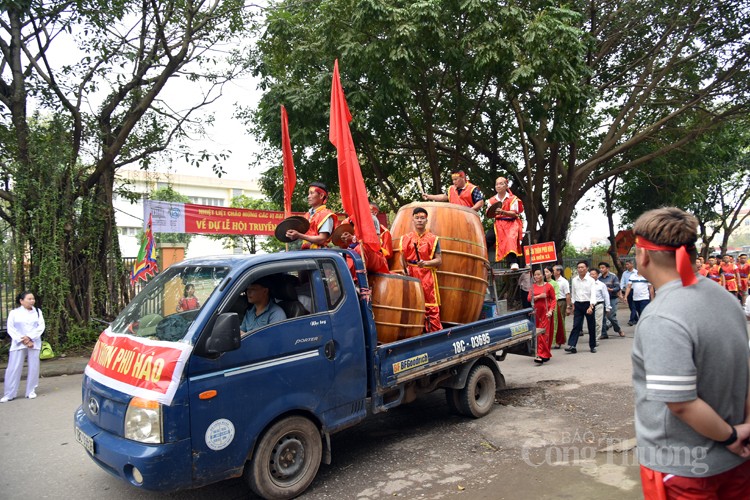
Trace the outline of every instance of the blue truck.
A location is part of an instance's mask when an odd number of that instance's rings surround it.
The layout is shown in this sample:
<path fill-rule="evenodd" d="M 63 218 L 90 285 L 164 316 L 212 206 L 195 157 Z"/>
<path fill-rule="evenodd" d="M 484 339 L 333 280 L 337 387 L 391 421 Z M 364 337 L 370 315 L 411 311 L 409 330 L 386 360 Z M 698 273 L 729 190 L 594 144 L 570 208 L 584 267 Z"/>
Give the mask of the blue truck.
<path fill-rule="evenodd" d="M 532 353 L 536 330 L 529 308 L 379 346 L 370 301 L 358 284 L 367 283 L 360 257 L 350 251 L 310 250 L 255 256 L 227 256 L 190 259 L 166 269 L 148 284 L 102 334 L 83 377 L 82 404 L 74 414 L 75 438 L 102 469 L 138 488 L 165 492 L 194 488 L 242 475 L 251 489 L 262 498 L 292 498 L 302 493 L 313 481 L 321 462 L 331 464 L 330 436 L 372 415 L 411 401 L 421 394 L 442 389 L 452 411 L 477 419 L 492 411 L 496 390 L 505 385 L 497 363 L 509 352 Z M 248 305 L 245 292 L 250 284 L 263 277 L 271 280 L 274 300 L 285 310 L 287 319 L 244 334 L 239 328 Z M 180 310 L 179 297 L 190 284 L 202 302 L 197 309 Z M 345 259 L 354 259 L 357 281 L 353 280 Z"/>

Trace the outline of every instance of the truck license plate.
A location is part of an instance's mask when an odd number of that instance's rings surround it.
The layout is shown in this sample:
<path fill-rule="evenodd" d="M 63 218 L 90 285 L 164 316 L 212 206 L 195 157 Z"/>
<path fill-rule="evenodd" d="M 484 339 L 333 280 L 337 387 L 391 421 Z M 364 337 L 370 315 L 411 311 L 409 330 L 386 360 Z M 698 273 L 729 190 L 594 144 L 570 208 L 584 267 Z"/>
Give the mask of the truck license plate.
<path fill-rule="evenodd" d="M 94 455 L 94 442 L 93 438 L 87 435 L 79 428 L 75 426 L 75 435 L 76 441 L 82 445 L 90 454 Z"/>

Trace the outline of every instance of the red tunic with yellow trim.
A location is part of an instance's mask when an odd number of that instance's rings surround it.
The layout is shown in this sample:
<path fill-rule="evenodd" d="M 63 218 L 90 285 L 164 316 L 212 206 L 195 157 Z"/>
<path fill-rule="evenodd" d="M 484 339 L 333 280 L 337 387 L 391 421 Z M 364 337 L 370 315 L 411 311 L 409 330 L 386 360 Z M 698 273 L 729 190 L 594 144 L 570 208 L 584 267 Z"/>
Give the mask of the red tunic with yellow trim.
<path fill-rule="evenodd" d="M 475 189 L 479 189 L 476 186 L 468 182 L 467 183 L 459 195 L 455 186 L 449 186 L 448 192 L 449 202 L 452 203 L 468 207 L 473 207 L 474 203 L 472 196 Z"/>
<path fill-rule="evenodd" d="M 311 216 L 310 212 L 305 213 L 305 217 L 310 221 L 310 227 L 305 234 L 307 235 L 316 236 L 320 234 L 319 230 L 326 221 L 331 217 L 333 222 L 333 227 L 335 230 L 337 219 L 333 211 L 327 209 L 325 205 L 321 205 L 315 209 L 313 214 Z M 312 244 L 307 241 L 303 241 L 301 249 L 309 249 L 322 248 L 326 246 L 328 242 L 328 239 L 325 245 Z"/>
<path fill-rule="evenodd" d="M 518 216 L 495 215 L 494 229 L 496 238 L 496 261 L 501 261 L 508 255 L 512 253 L 518 256 L 522 255 L 521 245 L 521 241 L 523 234 L 523 222 L 519 215 L 524 211 L 523 202 L 516 196 L 509 192 L 501 201 L 497 194 L 490 198 L 488 203 L 490 207 L 497 202 L 502 201 L 501 210 L 506 211 L 514 211 L 518 213 Z"/>
<path fill-rule="evenodd" d="M 430 260 L 434 258 L 439 238 L 431 232 L 427 231 L 420 236 L 415 232 L 411 232 L 401 237 L 400 244 L 402 254 L 407 264 L 407 274 L 420 280 L 424 292 L 425 304 L 425 330 L 430 332 L 442 329 L 439 313 L 440 297 L 436 269 L 429 267 L 419 267 L 415 264 L 420 260 Z"/>
<path fill-rule="evenodd" d="M 730 263 L 728 264 L 722 263 L 720 265 L 721 271 L 724 277 L 725 284 L 724 285 L 727 291 L 734 292 L 738 292 L 737 270 L 735 265 Z"/>
<path fill-rule="evenodd" d="M 743 293 L 747 291 L 748 287 L 748 278 L 750 275 L 750 263 L 746 263 L 744 264 L 738 264 L 737 267 L 739 275 L 740 284 L 740 288 L 743 292 Z"/>
<path fill-rule="evenodd" d="M 706 277 L 716 282 L 716 283 L 720 283 L 721 281 L 720 268 L 718 265 L 708 265 L 707 269 L 708 271 Z"/>

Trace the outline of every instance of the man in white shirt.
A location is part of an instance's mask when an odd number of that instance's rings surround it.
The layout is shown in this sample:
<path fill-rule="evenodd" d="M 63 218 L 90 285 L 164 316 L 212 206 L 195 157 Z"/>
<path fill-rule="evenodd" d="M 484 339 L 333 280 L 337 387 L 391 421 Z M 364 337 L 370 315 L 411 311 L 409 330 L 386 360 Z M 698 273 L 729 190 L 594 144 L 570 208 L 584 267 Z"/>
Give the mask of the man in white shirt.
<path fill-rule="evenodd" d="M 572 313 L 572 306 L 570 290 L 570 285 L 568 281 L 563 275 L 563 266 L 556 264 L 553 268 L 553 272 L 555 279 L 558 284 L 559 291 L 557 297 L 557 317 L 558 327 L 556 332 L 555 349 L 559 349 L 566 341 L 565 326 L 565 318 Z"/>
<path fill-rule="evenodd" d="M 611 309 L 611 303 L 608 291 L 606 285 L 599 280 L 600 274 L 598 270 L 592 267 L 589 274 L 594 280 L 594 284 L 592 285 L 596 297 L 595 302 L 594 314 L 596 326 L 596 337 L 597 341 L 601 338 L 603 334 L 605 313 L 606 315 Z"/>
<path fill-rule="evenodd" d="M 629 282 L 630 277 L 635 273 L 634 263 L 631 261 L 626 261 L 625 266 L 626 270 L 622 274 L 620 278 L 620 282 L 621 290 L 625 290 Z M 628 323 L 629 327 L 635 325 L 637 321 L 637 314 L 632 300 L 632 296 L 627 296 L 627 301 L 630 312 Z"/>
<path fill-rule="evenodd" d="M 644 309 L 654 297 L 654 290 L 652 286 L 645 277 L 639 274 L 637 270 L 634 270 L 629 279 L 625 294 L 626 294 L 626 298 L 632 294 L 633 303 L 636 311 L 637 317 L 639 320 Z"/>
<path fill-rule="evenodd" d="M 588 267 L 587 262 L 582 260 L 577 263 L 577 276 L 574 276 L 571 283 L 572 293 L 574 321 L 568 342 L 568 346 L 565 351 L 572 354 L 577 352 L 576 345 L 582 330 L 584 317 L 585 318 L 589 335 L 589 346 L 592 353 L 596 353 L 596 329 L 595 318 L 593 314 L 596 302 L 595 291 L 593 286 L 594 280 L 588 273 Z"/>

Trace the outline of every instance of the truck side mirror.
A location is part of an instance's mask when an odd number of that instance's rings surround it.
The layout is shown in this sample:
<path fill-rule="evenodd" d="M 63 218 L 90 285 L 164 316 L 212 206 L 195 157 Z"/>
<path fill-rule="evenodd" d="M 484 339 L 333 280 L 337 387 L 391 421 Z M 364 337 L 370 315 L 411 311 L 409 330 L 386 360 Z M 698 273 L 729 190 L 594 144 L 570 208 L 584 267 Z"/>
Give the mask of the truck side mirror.
<path fill-rule="evenodd" d="M 222 353 L 238 349 L 240 346 L 241 340 L 240 323 L 238 314 L 233 312 L 221 313 L 216 319 L 209 337 L 206 340 L 200 354 L 210 357 L 217 356 Z"/>

